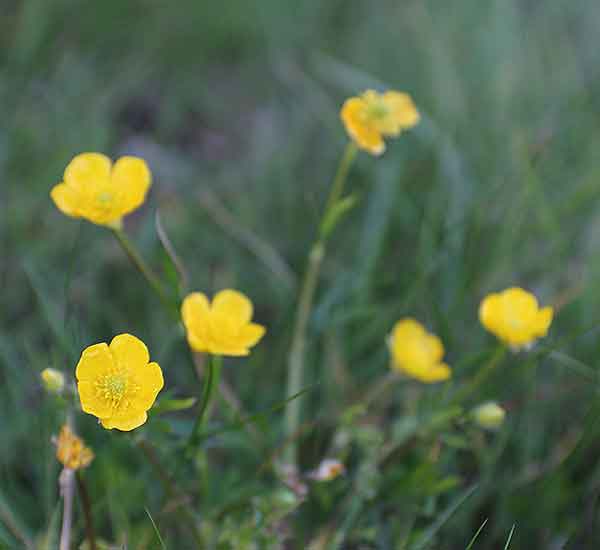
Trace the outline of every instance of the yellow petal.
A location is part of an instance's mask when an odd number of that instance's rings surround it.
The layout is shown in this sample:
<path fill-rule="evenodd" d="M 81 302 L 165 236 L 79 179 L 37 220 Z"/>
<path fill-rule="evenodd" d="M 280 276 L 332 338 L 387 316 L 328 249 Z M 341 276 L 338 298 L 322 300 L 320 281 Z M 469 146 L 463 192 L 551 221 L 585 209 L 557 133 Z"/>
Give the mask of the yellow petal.
<path fill-rule="evenodd" d="M 210 314 L 210 304 L 205 294 L 199 292 L 195 292 L 186 296 L 181 307 L 181 313 L 183 321 L 186 327 L 191 327 L 200 319 L 207 319 Z"/>
<path fill-rule="evenodd" d="M 74 217 L 78 217 L 79 197 L 75 189 L 66 185 L 65 183 L 60 183 L 53 188 L 50 194 L 53 201 L 59 210 L 68 216 Z"/>
<path fill-rule="evenodd" d="M 553 308 L 549 306 L 541 309 L 538 313 L 534 330 L 536 336 L 541 337 L 546 336 L 553 319 Z"/>
<path fill-rule="evenodd" d="M 388 117 L 391 122 L 390 135 L 397 135 L 403 129 L 407 129 L 416 125 L 420 121 L 420 116 L 411 97 L 408 94 L 394 91 L 389 91 L 383 94 L 382 99 L 389 111 Z"/>
<path fill-rule="evenodd" d="M 112 408 L 108 400 L 102 398 L 102 396 L 98 396 L 95 390 L 94 382 L 86 381 L 79 381 L 77 386 L 81 405 L 83 411 L 101 418 L 111 416 Z"/>
<path fill-rule="evenodd" d="M 500 295 L 493 293 L 495 294 L 490 294 L 484 298 L 480 305 L 479 312 L 479 319 L 483 326 L 489 331 L 494 332 L 498 326 L 502 314 L 501 309 L 502 305 Z"/>
<path fill-rule="evenodd" d="M 130 431 L 144 424 L 147 420 L 147 412 L 138 412 L 130 411 L 130 414 L 101 419 L 102 426 L 107 429 L 117 429 L 121 431 Z"/>
<path fill-rule="evenodd" d="M 424 371 L 420 374 L 419 378 L 422 382 L 429 383 L 433 383 L 443 381 L 449 379 L 451 376 L 451 370 L 449 366 L 443 363 L 441 363 L 431 367 L 430 369 Z"/>
<path fill-rule="evenodd" d="M 144 202 L 151 183 L 151 173 L 145 161 L 139 158 L 128 156 L 124 156 L 117 161 L 113 167 L 111 179 L 112 179 L 111 185 L 119 197 L 119 209 L 122 215 L 129 213 L 139 207 Z"/>
<path fill-rule="evenodd" d="M 77 156 L 70 162 L 65 171 L 64 176 L 64 181 L 67 185 L 76 189 L 90 188 L 106 184 L 110 181 L 110 177 L 112 162 L 107 156 L 97 153 L 84 153 Z"/>
<path fill-rule="evenodd" d="M 431 334 L 427 334 L 425 342 L 427 347 L 431 362 L 436 363 L 440 361 L 444 354 L 444 347 L 439 337 L 435 335 Z"/>
<path fill-rule="evenodd" d="M 253 313 L 253 306 L 251 302 L 246 296 L 239 292 L 231 289 L 227 289 L 219 292 L 214 296 L 212 303 L 211 310 L 217 314 L 230 319 L 240 326 L 246 324 L 251 320 Z"/>
<path fill-rule="evenodd" d="M 129 368 L 136 369 L 141 368 L 147 365 L 150 359 L 148 350 L 146 346 L 141 340 L 130 334 L 121 334 L 112 339 L 110 346 L 110 350 L 113 355 L 116 365 Z"/>
<path fill-rule="evenodd" d="M 90 346 L 83 351 L 79 362 L 76 368 L 76 377 L 78 381 L 93 381 L 100 376 L 107 373 L 114 365 L 113 357 L 108 347 L 105 343 L 101 343 Z"/>
<path fill-rule="evenodd" d="M 252 347 L 257 344 L 259 340 L 263 337 L 266 331 L 265 327 L 261 325 L 253 323 L 250 323 L 241 329 L 239 336 L 239 341 L 242 346 L 248 348 Z"/>
<path fill-rule="evenodd" d="M 157 395 L 164 386 L 164 381 L 162 371 L 158 363 L 153 362 L 135 370 L 134 377 L 136 383 L 140 389 L 133 399 L 133 407 L 137 410 L 147 410 L 151 408 L 155 400 Z"/>
<path fill-rule="evenodd" d="M 375 155 L 381 155 L 385 150 L 385 144 L 380 132 L 370 125 L 366 116 L 364 101 L 360 98 L 349 98 L 343 105 L 340 115 L 347 132 L 354 142 L 361 148 Z"/>
<path fill-rule="evenodd" d="M 210 333 L 209 329 L 210 319 L 210 305 L 206 296 L 203 293 L 195 292 L 188 295 L 184 300 L 181 307 L 181 313 L 183 322 L 186 329 L 187 337 L 190 346 L 194 351 L 201 352 L 206 352 L 210 351 Z"/>
<path fill-rule="evenodd" d="M 247 348 L 238 346 L 234 344 L 230 345 L 226 343 L 212 342 L 210 346 L 208 351 L 212 354 L 216 355 L 229 356 L 248 356 L 251 351 Z"/>

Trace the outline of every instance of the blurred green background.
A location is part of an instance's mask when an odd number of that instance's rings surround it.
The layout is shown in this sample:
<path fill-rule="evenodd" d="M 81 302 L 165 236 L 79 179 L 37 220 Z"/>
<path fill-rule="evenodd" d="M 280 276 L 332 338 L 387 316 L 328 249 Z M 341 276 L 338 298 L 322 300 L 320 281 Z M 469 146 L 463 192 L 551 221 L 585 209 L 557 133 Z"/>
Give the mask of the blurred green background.
<path fill-rule="evenodd" d="M 513 548 L 597 548 L 600 483 L 600 406 L 597 395 L 600 319 L 600 67 L 599 50 L 600 6 L 596 0 L 501 1 L 377 0 L 166 2 L 155 0 L 1 0 L 0 17 L 0 547 L 21 548 L 17 533 L 52 541 L 60 514 L 56 479 L 60 469 L 49 441 L 63 420 L 59 408 L 42 392 L 38 373 L 48 366 L 72 370 L 83 347 L 127 330 L 143 339 L 164 369 L 169 391 L 178 397 L 198 394 L 181 337 L 107 230 L 61 216 L 48 197 L 73 155 L 85 151 L 143 156 L 155 174 L 147 206 L 126 220 L 126 229 L 152 265 L 167 278 L 173 276 L 154 227 L 156 211 L 189 272 L 192 288 L 208 292 L 234 286 L 254 299 L 257 320 L 269 327 L 267 336 L 247 360 L 229 360 L 224 373 L 248 412 L 259 411 L 284 400 L 286 362 L 298 285 L 330 181 L 347 138 L 337 114 L 344 99 L 369 87 L 409 91 L 424 117 L 420 126 L 391 143 L 380 160 L 361 153 L 348 182 L 361 201 L 334 234 L 311 321 L 307 384 L 316 384 L 303 398 L 304 418 L 314 426 L 300 444 L 304 469 L 317 465 L 347 400 L 388 372 L 384 337 L 399 316 L 413 315 L 442 337 L 457 378 L 473 375 L 478 364 L 461 361 L 495 345 L 476 320 L 478 303 L 486 293 L 519 284 L 560 309 L 546 344 L 555 350 L 538 363 L 514 355 L 472 402 L 495 398 L 508 408 L 508 422 L 500 433 L 465 444 L 441 439 L 440 459 L 424 472 L 418 452 L 401 457 L 379 478 L 352 525 L 344 525 L 346 491 L 361 470 L 351 464 L 346 478 L 310 497 L 289 519 L 293 548 L 303 548 L 330 521 L 344 531 L 345 548 L 405 548 L 398 541 L 421 536 L 470 484 L 477 483 L 477 489 L 435 533 L 428 548 L 463 549 L 486 517 L 490 519 L 475 548 L 502 548 L 514 523 Z M 79 419 L 79 429 L 98 455 L 88 476 L 98 530 L 104 539 L 139 548 L 157 548 L 144 507 L 151 509 L 169 548 L 188 548 L 177 536 L 177 517 L 160 509 L 164 494 L 156 477 L 125 435 L 102 431 L 91 416 Z M 277 482 L 257 472 L 264 459 L 242 433 L 216 438 L 205 482 L 212 509 L 227 510 L 232 502 L 271 491 Z M 273 453 L 283 441 L 280 411 L 258 425 Z M 406 395 L 398 391 L 375 436 L 386 438 L 398 419 Z M 163 459 L 169 465 L 168 433 L 154 436 Z M 184 430 L 192 418 L 183 412 L 168 428 Z M 438 478 L 458 481 L 446 491 L 432 487 Z M 424 407 L 433 407 L 435 392 L 424 392 Z"/>

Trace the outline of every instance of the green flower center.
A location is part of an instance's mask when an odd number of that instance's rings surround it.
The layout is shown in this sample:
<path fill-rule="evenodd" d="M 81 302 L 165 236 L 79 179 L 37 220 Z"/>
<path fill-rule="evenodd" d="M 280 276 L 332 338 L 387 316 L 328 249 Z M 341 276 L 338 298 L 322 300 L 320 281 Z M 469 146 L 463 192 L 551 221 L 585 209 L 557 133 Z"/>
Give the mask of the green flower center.
<path fill-rule="evenodd" d="M 389 115 L 389 109 L 383 101 L 373 101 L 368 104 L 367 109 L 367 115 L 369 119 L 374 120 L 381 120 L 385 118 Z"/>
<path fill-rule="evenodd" d="M 97 381 L 96 386 L 99 396 L 110 402 L 113 407 L 118 407 L 123 397 L 126 393 L 128 388 L 128 378 L 126 373 L 120 372 L 116 372 L 104 376 Z"/>
<path fill-rule="evenodd" d="M 113 198 L 113 194 L 107 191 L 103 191 L 97 194 L 97 200 L 100 204 L 104 205 L 107 205 L 112 202 Z"/>

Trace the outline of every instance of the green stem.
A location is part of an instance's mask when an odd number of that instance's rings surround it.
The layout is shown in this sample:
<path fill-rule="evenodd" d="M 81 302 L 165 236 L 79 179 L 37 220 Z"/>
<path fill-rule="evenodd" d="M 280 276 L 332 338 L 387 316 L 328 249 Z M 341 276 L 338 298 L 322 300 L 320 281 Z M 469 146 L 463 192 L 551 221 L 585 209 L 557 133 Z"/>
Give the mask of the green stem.
<path fill-rule="evenodd" d="M 467 385 L 457 392 L 452 400 L 453 405 L 454 404 L 460 403 L 469 397 L 486 381 L 504 357 L 506 353 L 507 349 L 504 345 L 500 345 L 486 364 L 477 372 L 468 385 Z"/>
<path fill-rule="evenodd" d="M 96 550 L 97 548 L 95 540 L 95 533 L 93 524 L 93 520 L 91 508 L 91 503 L 88 490 L 80 471 L 76 471 L 76 479 L 79 493 L 84 513 L 86 536 L 88 540 L 88 546 L 90 550 Z"/>
<path fill-rule="evenodd" d="M 327 234 L 325 224 L 331 211 L 342 197 L 349 170 L 357 152 L 356 147 L 351 141 L 347 146 L 338 166 L 319 226 L 319 236 L 311 248 L 308 259 L 308 266 L 303 279 L 295 320 L 291 346 L 288 358 L 288 376 L 286 397 L 298 394 L 302 389 L 304 369 L 304 359 L 306 343 L 306 333 L 321 268 L 326 249 Z M 294 399 L 287 404 L 285 415 L 285 428 L 287 437 L 291 437 L 298 432 L 300 421 L 300 399 Z M 297 443 L 295 437 L 285 449 L 284 459 L 287 464 L 296 465 Z"/>
<path fill-rule="evenodd" d="M 220 374 L 222 363 L 222 357 L 217 355 L 210 355 L 206 371 L 201 404 L 195 422 L 188 444 L 188 449 L 191 450 L 197 443 L 200 439 L 201 433 L 205 426 L 209 416 L 207 413 L 211 402 L 215 393 L 215 389 L 219 387 L 220 381 Z"/>
<path fill-rule="evenodd" d="M 324 223 L 329 213 L 341 198 L 348 174 L 358 150 L 355 144 L 351 141 L 347 145 L 338 166 L 331 188 L 324 212 L 320 224 L 320 238 L 323 239 L 325 230 Z"/>
<path fill-rule="evenodd" d="M 169 298 L 157 276 L 147 264 L 122 229 L 114 228 L 110 228 L 121 246 L 133 264 L 146 280 L 158 297 L 166 309 L 172 314 L 174 313 L 173 303 Z"/>

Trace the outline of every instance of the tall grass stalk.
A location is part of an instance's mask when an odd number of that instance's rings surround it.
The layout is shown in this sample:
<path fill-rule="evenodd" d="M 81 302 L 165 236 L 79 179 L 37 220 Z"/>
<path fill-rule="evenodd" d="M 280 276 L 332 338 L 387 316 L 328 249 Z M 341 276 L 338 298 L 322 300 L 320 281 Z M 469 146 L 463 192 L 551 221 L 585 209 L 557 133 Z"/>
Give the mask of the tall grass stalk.
<path fill-rule="evenodd" d="M 295 320 L 292 341 L 288 358 L 288 366 L 287 397 L 299 393 L 303 386 L 307 326 L 310 316 L 322 264 L 326 251 L 326 243 L 333 227 L 339 219 L 329 223 L 342 197 L 348 174 L 358 149 L 353 143 L 349 142 L 339 163 L 319 227 L 318 238 L 311 248 L 308 258 L 308 266 L 302 284 Z M 300 421 L 300 400 L 294 399 L 287 405 L 285 417 L 285 428 L 287 437 L 297 433 Z M 287 464 L 296 465 L 297 443 L 295 437 L 285 450 L 284 459 Z"/>

